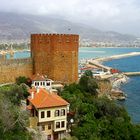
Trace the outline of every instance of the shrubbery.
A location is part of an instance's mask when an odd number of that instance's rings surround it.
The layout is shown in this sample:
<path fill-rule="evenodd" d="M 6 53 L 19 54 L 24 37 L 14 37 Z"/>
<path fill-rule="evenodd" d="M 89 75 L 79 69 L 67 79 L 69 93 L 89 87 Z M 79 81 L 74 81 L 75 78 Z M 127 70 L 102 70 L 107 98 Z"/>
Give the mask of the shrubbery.
<path fill-rule="evenodd" d="M 28 126 L 28 121 L 29 115 L 26 110 L 21 110 L 20 106 L 21 104 L 21 100 L 26 98 L 28 93 L 27 94 L 27 90 L 26 85 L 22 84 L 18 85 L 16 84 L 12 84 L 14 85 L 11 85 L 0 87 L 0 140 L 31 140 L 31 138 L 30 134 L 26 131 L 26 127 Z"/>
<path fill-rule="evenodd" d="M 85 75 L 80 78 L 79 84 L 72 84 L 68 86 L 65 86 L 64 90 L 62 91 L 61 96 L 65 99 L 70 103 L 70 111 L 75 113 L 74 114 L 74 123 L 72 126 L 72 135 L 76 137 L 80 140 L 139 140 L 140 138 L 140 126 L 132 124 L 131 120 L 128 114 L 125 109 L 121 106 L 117 105 L 114 101 L 110 101 L 110 100 L 104 97 L 105 98 L 99 98 L 96 96 L 97 94 L 96 90 L 98 87 L 95 79 L 94 79 L 86 73 Z"/>

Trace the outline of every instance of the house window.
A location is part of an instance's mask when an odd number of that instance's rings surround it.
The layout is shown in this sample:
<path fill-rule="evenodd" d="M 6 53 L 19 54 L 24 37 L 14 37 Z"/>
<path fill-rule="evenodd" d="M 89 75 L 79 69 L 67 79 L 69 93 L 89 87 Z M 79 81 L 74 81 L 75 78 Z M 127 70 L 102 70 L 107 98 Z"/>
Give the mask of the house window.
<path fill-rule="evenodd" d="M 42 86 L 42 82 L 40 82 L 41 87 Z"/>
<path fill-rule="evenodd" d="M 44 118 L 45 115 L 43 110 L 41 113 L 41 118 Z"/>
<path fill-rule="evenodd" d="M 35 87 L 37 85 L 36 81 L 35 83 Z"/>
<path fill-rule="evenodd" d="M 55 117 L 59 116 L 60 114 L 59 110 L 56 110 L 55 113 Z"/>
<path fill-rule="evenodd" d="M 61 109 L 61 116 L 65 116 L 65 109 Z"/>
<path fill-rule="evenodd" d="M 47 117 L 51 117 L 51 112 L 49 111 L 47 111 Z"/>
<path fill-rule="evenodd" d="M 65 126 L 65 121 L 62 121 L 61 124 L 61 128 L 64 128 Z"/>
<path fill-rule="evenodd" d="M 42 131 L 45 131 L 45 125 L 42 125 Z"/>
<path fill-rule="evenodd" d="M 51 135 L 48 135 L 47 138 L 47 140 L 51 140 Z"/>
<path fill-rule="evenodd" d="M 56 122 L 56 129 L 60 128 L 60 122 Z"/>
<path fill-rule="evenodd" d="M 52 129 L 51 128 L 51 124 L 48 124 L 48 130 Z"/>
<path fill-rule="evenodd" d="M 39 86 L 39 82 L 37 82 L 36 85 Z"/>
<path fill-rule="evenodd" d="M 45 82 L 43 82 L 43 86 L 45 86 Z"/>
<path fill-rule="evenodd" d="M 47 86 L 50 86 L 50 82 L 47 82 Z"/>

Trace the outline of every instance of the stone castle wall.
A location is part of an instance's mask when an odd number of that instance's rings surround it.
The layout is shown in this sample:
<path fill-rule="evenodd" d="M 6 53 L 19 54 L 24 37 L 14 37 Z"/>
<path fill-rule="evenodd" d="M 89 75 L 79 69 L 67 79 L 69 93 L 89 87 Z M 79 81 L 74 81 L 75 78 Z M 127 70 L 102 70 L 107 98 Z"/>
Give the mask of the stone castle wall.
<path fill-rule="evenodd" d="M 37 73 L 46 75 L 50 78 L 54 80 L 63 82 L 68 83 L 76 82 L 78 79 L 78 53 L 79 41 L 79 37 L 78 35 L 66 34 L 32 34 L 31 37 L 31 58 L 27 59 L 11 59 L 7 60 L 3 59 L 0 60 L 0 84 L 5 83 L 14 82 L 17 77 L 22 76 L 30 77 L 34 74 L 38 74 Z"/>
<path fill-rule="evenodd" d="M 0 61 L 0 84 L 5 83 L 15 82 L 15 79 L 20 76 L 22 76 L 31 77 L 32 75 L 32 70 L 33 72 L 32 66 L 32 62 L 31 58 L 27 59 L 14 59 L 4 60 Z"/>
<path fill-rule="evenodd" d="M 79 37 L 78 35 L 68 34 L 32 34 L 31 37 L 31 55 L 33 59 L 33 66 L 34 74 L 40 73 L 38 74 L 44 74 L 48 75 L 48 77 L 54 80 L 69 83 L 76 82 L 78 78 L 78 53 L 79 41 Z"/>

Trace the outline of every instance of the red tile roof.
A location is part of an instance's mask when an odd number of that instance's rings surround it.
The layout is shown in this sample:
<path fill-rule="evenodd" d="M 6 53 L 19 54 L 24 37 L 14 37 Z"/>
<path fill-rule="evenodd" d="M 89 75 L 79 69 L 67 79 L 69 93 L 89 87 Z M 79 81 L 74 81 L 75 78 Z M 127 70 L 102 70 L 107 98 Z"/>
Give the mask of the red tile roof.
<path fill-rule="evenodd" d="M 37 74 L 38 75 L 33 75 L 31 78 L 31 80 L 36 81 L 45 81 L 46 79 L 43 75 Z"/>
<path fill-rule="evenodd" d="M 94 68 L 91 67 L 82 67 L 84 68 L 80 68 L 80 70 L 90 70 Z"/>
<path fill-rule="evenodd" d="M 31 97 L 28 97 L 28 100 L 37 108 L 43 108 L 52 107 L 65 106 L 69 104 L 69 103 L 59 96 L 57 94 L 53 93 L 49 93 L 47 90 L 40 88 L 38 93 L 36 92 L 34 92 L 34 97 L 32 100 Z"/>

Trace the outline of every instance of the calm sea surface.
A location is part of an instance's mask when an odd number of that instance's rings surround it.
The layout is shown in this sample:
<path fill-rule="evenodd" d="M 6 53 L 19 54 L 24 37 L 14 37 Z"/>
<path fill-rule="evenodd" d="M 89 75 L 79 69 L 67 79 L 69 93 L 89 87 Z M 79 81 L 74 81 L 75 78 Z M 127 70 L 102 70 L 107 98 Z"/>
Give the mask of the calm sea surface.
<path fill-rule="evenodd" d="M 134 123 L 140 123 L 140 76 L 133 76 L 135 77 L 130 77 L 127 84 L 123 84 L 121 87 L 122 90 L 126 93 L 127 93 L 127 97 L 126 101 L 122 101 L 121 104 L 125 106 Z M 140 48 L 80 48 L 79 51 L 79 60 L 82 59 L 87 59 L 91 58 L 104 57 L 118 54 L 122 54 L 132 52 L 140 52 Z M 140 56 L 134 56 L 132 57 L 124 58 L 116 60 L 112 60 L 107 62 L 104 62 L 104 64 L 118 69 L 121 71 L 125 72 L 134 71 L 140 71 Z M 30 57 L 30 52 L 21 52 L 19 53 L 17 52 L 14 57 L 17 58 L 25 58 Z M 9 57 L 8 55 L 7 57 Z"/>

